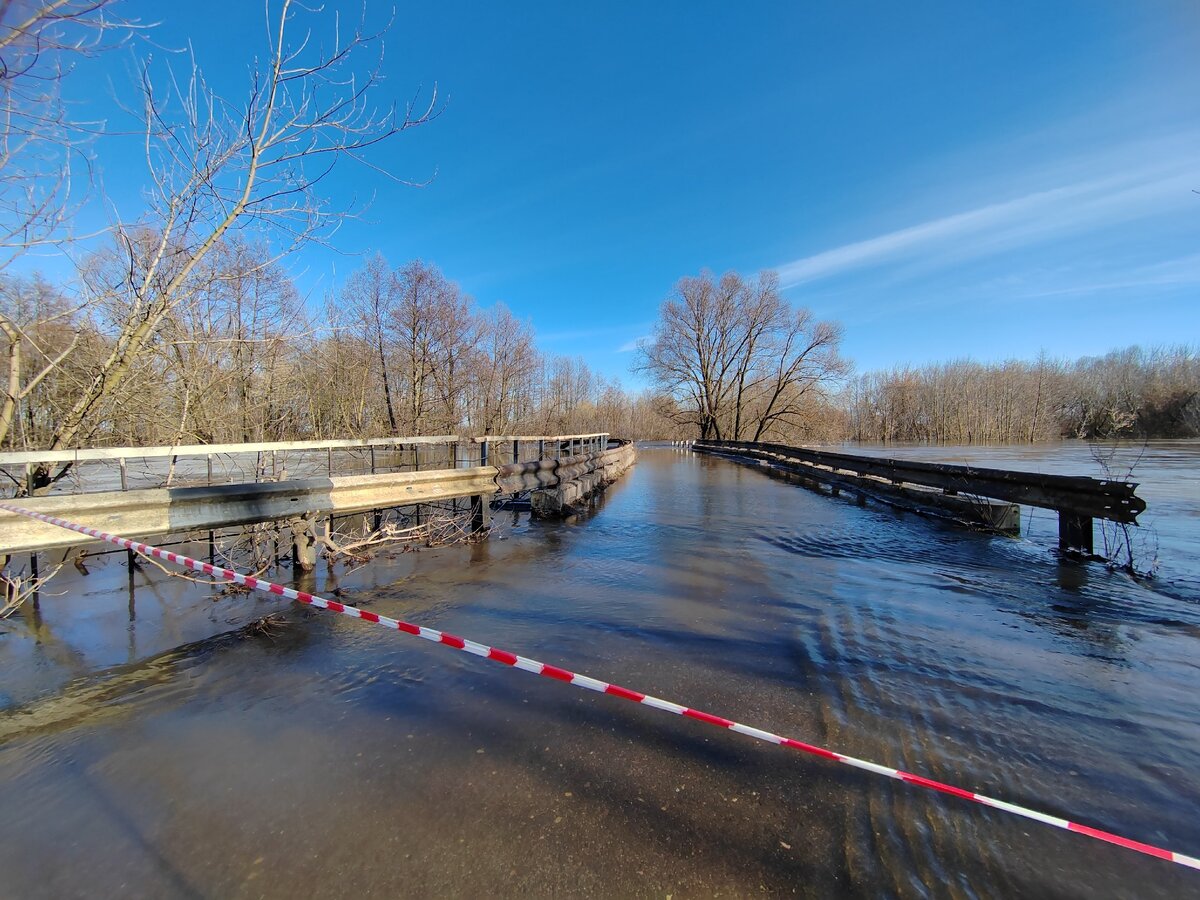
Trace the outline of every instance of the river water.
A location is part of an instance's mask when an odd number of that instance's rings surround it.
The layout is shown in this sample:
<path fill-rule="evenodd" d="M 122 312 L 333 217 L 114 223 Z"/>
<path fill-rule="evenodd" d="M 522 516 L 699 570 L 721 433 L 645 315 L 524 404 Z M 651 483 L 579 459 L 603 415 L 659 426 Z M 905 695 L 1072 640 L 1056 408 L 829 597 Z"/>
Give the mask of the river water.
<path fill-rule="evenodd" d="M 731 896 L 1200 897 L 1200 873 L 1001 813 L 514 670 L 342 617 L 286 606 L 288 625 L 267 636 L 231 631 L 278 606 L 268 598 L 230 597 L 145 571 L 131 601 L 117 556 L 85 576 L 64 569 L 58 591 L 0 637 L 0 896 L 285 897 L 518 895 Z M 728 461 L 651 448 L 590 514 L 568 523 L 530 523 L 524 515 L 497 513 L 498 534 L 485 544 L 394 555 L 351 573 L 319 576 L 316 586 L 377 611 L 446 630 L 760 727 L 1200 856 L 1200 444 L 1152 444 L 1137 467 L 1150 508 L 1138 551 L 1158 556 L 1158 578 L 1141 582 L 1098 565 L 1059 561 L 1052 552 L 1054 521 L 1035 515 L 1018 541 L 814 493 Z M 995 451 L 910 451 L 938 457 L 1094 475 L 1087 449 L 1068 447 Z"/>

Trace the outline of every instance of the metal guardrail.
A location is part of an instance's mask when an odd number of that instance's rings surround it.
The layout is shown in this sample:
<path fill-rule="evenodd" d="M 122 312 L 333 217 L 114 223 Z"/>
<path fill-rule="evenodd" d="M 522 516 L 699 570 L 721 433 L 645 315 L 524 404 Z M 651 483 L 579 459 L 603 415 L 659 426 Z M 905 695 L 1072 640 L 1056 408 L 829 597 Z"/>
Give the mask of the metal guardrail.
<path fill-rule="evenodd" d="M 590 434 L 537 436 L 509 435 L 486 435 L 471 439 L 479 446 L 479 464 L 499 464 L 501 456 L 507 456 L 511 464 L 521 462 L 521 445 L 535 444 L 536 448 L 534 459 L 539 460 L 556 457 L 563 453 L 570 455 L 604 451 L 608 443 L 608 433 L 594 433 Z"/>
<path fill-rule="evenodd" d="M 609 437 L 609 433 L 592 433 L 588 434 L 558 435 L 531 436 L 521 435 L 484 435 L 473 439 L 476 443 L 483 442 L 508 442 L 512 441 L 529 442 L 545 441 L 545 442 L 586 440 Z"/>
<path fill-rule="evenodd" d="M 164 445 L 141 447 L 122 447 L 0 452 L 0 469 L 42 462 L 81 462 L 174 457 L 202 457 L 214 455 L 244 454 L 266 452 L 287 452 L 335 449 L 360 449 L 385 448 L 423 444 L 446 444 L 461 441 L 458 435 L 441 435 L 343 440 L 242 443 L 228 444 Z"/>
<path fill-rule="evenodd" d="M 728 452 L 759 459 L 781 460 L 800 464 L 812 470 L 826 469 L 833 473 L 844 472 L 888 481 L 894 484 L 910 484 L 939 489 L 948 494 L 960 493 L 1049 509 L 1059 512 L 1059 545 L 1064 549 L 1093 553 L 1092 519 L 1099 518 L 1125 524 L 1136 524 L 1137 516 L 1146 509 L 1146 502 L 1135 494 L 1137 483 L 1080 476 L 1064 476 L 949 464 L 923 462 L 804 449 L 780 444 L 710 440 L 694 442 L 694 450 Z"/>
<path fill-rule="evenodd" d="M 488 465 L 271 482 L 248 482 L 210 486 L 149 488 L 27 498 L 21 505 L 48 515 L 74 519 L 131 537 L 204 531 L 257 522 L 291 520 L 324 515 L 339 515 L 469 497 L 476 500 L 473 514 L 481 527 L 486 517 L 486 497 L 498 493 L 513 493 L 555 486 L 615 464 L 627 442 L 619 442 L 614 449 L 566 457 L 496 466 Z M 78 536 L 53 526 L 0 510 L 0 555 L 79 544 Z"/>
<path fill-rule="evenodd" d="M 376 451 L 414 450 L 414 468 L 420 468 L 422 462 L 418 447 L 444 447 L 452 466 L 488 465 L 489 444 L 493 450 L 511 443 L 513 461 L 520 459 L 520 444 L 537 443 L 537 459 L 566 452 L 571 454 L 604 448 L 607 442 L 607 432 L 569 435 L 464 437 L 455 434 L 388 437 L 363 439 L 263 442 L 252 443 L 134 446 L 0 452 L 0 468 L 17 482 L 17 472 L 24 470 L 22 480 L 30 492 L 34 491 L 34 467 L 46 463 L 77 469 L 84 463 L 118 464 L 121 490 L 128 490 L 127 465 L 130 461 L 172 459 L 172 468 L 178 460 L 207 459 L 207 484 L 214 484 L 214 458 L 258 455 L 260 463 L 269 458 L 271 477 L 275 475 L 277 454 L 326 452 L 327 476 L 335 476 L 334 451 L 367 451 L 370 455 L 370 473 L 376 474 Z M 197 476 L 203 484 L 205 472 L 191 473 L 193 485 Z"/>
<path fill-rule="evenodd" d="M 211 486 L 145 489 L 30 498 L 20 501 L 23 506 L 51 516 L 71 516 L 100 528 L 109 528 L 130 537 L 208 531 L 239 525 L 326 515 L 343 515 L 358 512 L 495 493 L 495 470 L 492 466 L 412 472 Z M 80 544 L 79 535 L 0 510 L 0 554 L 47 549 Z"/>
<path fill-rule="evenodd" d="M 723 441 L 696 441 L 695 448 L 708 447 L 742 452 L 757 451 L 817 466 L 885 479 L 894 483 L 907 483 L 970 494 L 1134 525 L 1138 515 L 1146 509 L 1146 502 L 1135 495 L 1136 483 L 1079 476 L 1054 475 L 960 465 L 933 463 L 812 450 L 777 444 Z"/>
<path fill-rule="evenodd" d="M 263 442 L 226 444 L 163 445 L 0 452 L 0 470 L 17 482 L 16 471 L 24 470 L 21 480 L 27 493 L 40 492 L 35 477 L 36 466 L 51 465 L 62 468 L 52 481 L 57 482 L 67 470 L 88 471 L 94 480 L 96 470 L 115 463 L 119 471 L 120 490 L 130 490 L 128 462 L 147 463 L 152 460 L 169 459 L 172 474 L 178 462 L 183 461 L 182 479 L 214 485 L 214 460 L 256 457 L 253 478 L 233 479 L 234 483 L 266 480 L 266 461 L 270 460 L 270 480 L 275 480 L 277 459 L 282 454 L 310 454 L 324 450 L 326 474 L 331 477 L 335 474 L 334 451 L 369 453 L 371 474 L 376 474 L 376 452 L 393 453 L 412 450 L 414 468 L 420 468 L 420 447 L 443 447 L 448 458 L 458 457 L 459 435 L 426 435 L 363 439 Z M 81 478 L 76 484 L 76 493 L 112 490 L 101 482 L 99 487 L 84 487 Z M 189 460 L 206 459 L 206 466 L 200 471 L 187 471 Z M 218 473 L 218 481 L 225 481 L 230 472 Z M 258 478 L 261 466 L 264 479 Z M 315 477 L 319 473 L 312 471 L 308 476 Z"/>

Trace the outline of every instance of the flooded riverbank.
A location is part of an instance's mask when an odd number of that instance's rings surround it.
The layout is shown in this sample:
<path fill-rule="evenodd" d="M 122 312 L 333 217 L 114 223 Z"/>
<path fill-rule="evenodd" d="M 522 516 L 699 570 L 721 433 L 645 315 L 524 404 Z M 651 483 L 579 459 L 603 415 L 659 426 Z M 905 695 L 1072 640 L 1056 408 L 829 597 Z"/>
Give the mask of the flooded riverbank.
<path fill-rule="evenodd" d="M 600 896 L 728 895 L 1180 896 L 1200 889 L 1198 874 L 1045 827 L 497 666 L 353 621 L 245 596 L 210 599 L 212 591 L 147 573 L 129 602 L 115 558 L 86 578 L 70 570 L 63 597 L 43 597 L 38 630 L 14 628 L 0 639 L 0 893 L 12 896 L 265 896 L 590 894 Z M 1019 542 L 818 495 L 729 462 L 651 449 L 587 519 L 532 525 L 523 515 L 499 514 L 502 540 L 380 559 L 318 590 L 341 589 L 346 600 L 796 737 L 1194 854 L 1200 853 L 1200 691 L 1200 597 L 1196 558 L 1200 446 L 1185 444 L 1138 472 L 1159 533 L 1160 579 L 1143 584 L 1099 566 L 1058 562 L 1033 519 Z M 274 609 L 290 621 L 270 634 L 227 633 Z"/>

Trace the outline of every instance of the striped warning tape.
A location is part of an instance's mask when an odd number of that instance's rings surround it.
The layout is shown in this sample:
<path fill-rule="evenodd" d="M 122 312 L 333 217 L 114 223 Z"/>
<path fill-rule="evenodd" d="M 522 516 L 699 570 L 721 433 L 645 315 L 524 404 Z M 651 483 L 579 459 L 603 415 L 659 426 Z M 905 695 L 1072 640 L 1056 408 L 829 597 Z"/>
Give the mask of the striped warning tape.
<path fill-rule="evenodd" d="M 1200 869 L 1199 859 L 960 788 L 943 782 L 842 754 L 593 678 L 441 631 L 395 619 L 200 561 L 166 550 L 29 510 L 10 503 L 0 502 L 0 508 L 114 544 L 137 553 L 157 558 L 220 579 L 376 624 L 511 666 L 529 672 L 696 720 L 770 743 L 784 746 L 870 772 L 945 793 L 1195 869 Z"/>

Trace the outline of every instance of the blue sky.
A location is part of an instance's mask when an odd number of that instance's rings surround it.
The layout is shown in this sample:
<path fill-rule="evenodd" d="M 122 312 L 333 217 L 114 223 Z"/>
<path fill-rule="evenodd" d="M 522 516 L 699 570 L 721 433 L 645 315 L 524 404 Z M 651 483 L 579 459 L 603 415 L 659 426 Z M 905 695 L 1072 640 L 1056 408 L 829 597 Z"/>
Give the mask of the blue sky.
<path fill-rule="evenodd" d="M 594 368 L 639 386 L 629 371 L 634 341 L 649 333 L 659 303 L 679 277 L 703 269 L 778 270 L 791 299 L 845 326 L 844 351 L 863 369 L 971 356 L 980 359 L 1099 353 L 1129 343 L 1200 342 L 1200 149 L 1200 3 L 1140 2 L 657 4 L 400 4 L 387 44 L 385 93 L 403 99 L 435 82 L 449 103 L 436 123 L 400 136 L 377 160 L 407 179 L 432 181 L 421 189 L 388 183 L 364 167 L 344 167 L 327 185 L 333 201 L 375 192 L 368 221 L 348 223 L 335 239 L 342 255 L 315 248 L 290 263 L 299 283 L 313 297 L 343 281 L 365 251 L 382 251 L 395 265 L 417 256 L 436 263 L 484 306 L 501 300 L 534 326 L 543 350 L 584 357 Z M 245 88 L 245 67 L 264 44 L 260 3 L 130 4 L 133 15 L 160 22 L 152 38 L 161 47 L 191 46 L 210 80 L 232 98 Z M 95 63 L 86 101 L 113 118 L 111 92 L 125 94 L 132 53 L 173 57 L 140 42 Z M 115 141 L 100 148 L 106 195 L 120 212 L 136 215 L 141 172 Z M 386 16 L 391 6 L 373 4 L 372 17 Z"/>

